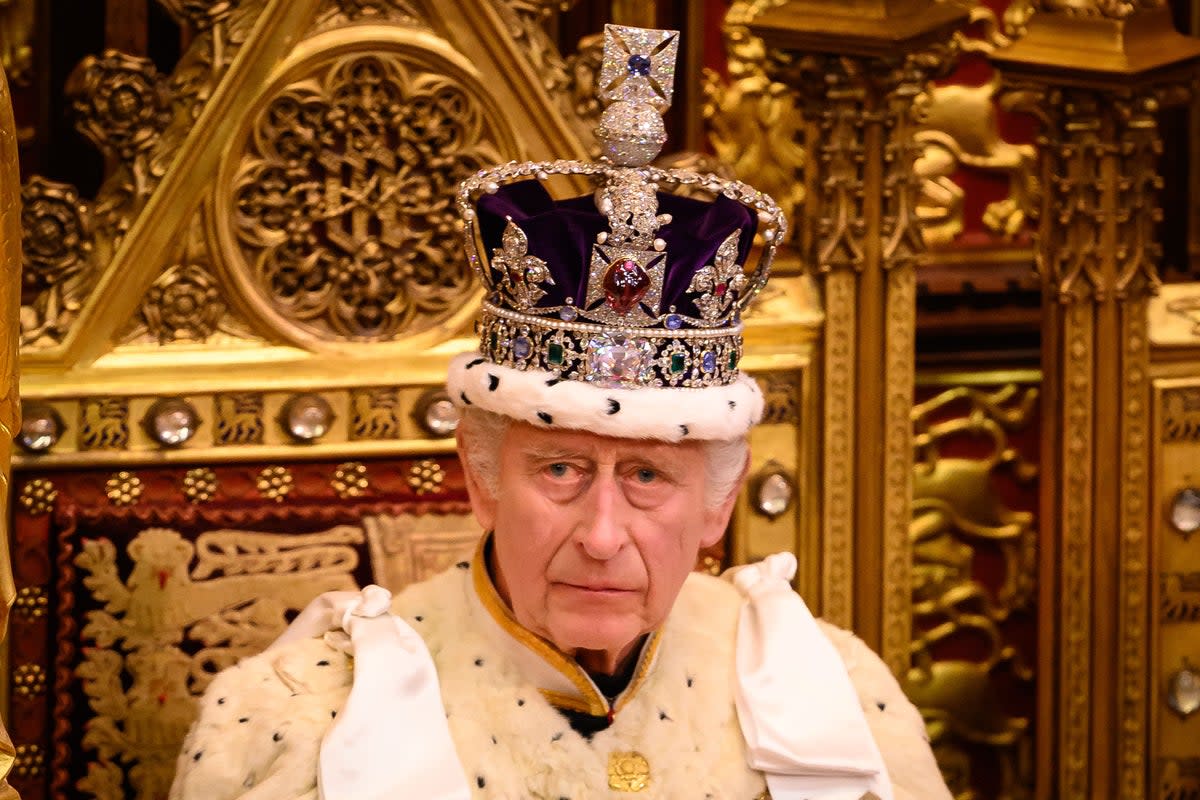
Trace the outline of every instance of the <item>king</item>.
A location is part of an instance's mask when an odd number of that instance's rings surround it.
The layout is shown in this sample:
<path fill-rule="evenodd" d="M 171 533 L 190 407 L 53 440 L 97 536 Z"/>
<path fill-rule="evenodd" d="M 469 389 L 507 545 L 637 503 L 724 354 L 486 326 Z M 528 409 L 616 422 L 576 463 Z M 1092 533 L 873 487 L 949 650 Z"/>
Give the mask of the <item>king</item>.
<path fill-rule="evenodd" d="M 674 800 L 949 800 L 918 714 L 881 660 L 853 635 L 815 619 L 792 587 L 796 558 L 784 552 L 717 578 L 692 572 L 700 551 L 723 537 L 748 467 L 747 433 L 763 416 L 763 398 L 754 380 L 740 371 L 743 312 L 764 284 L 786 221 L 772 199 L 737 181 L 650 166 L 666 139 L 662 114 L 671 102 L 677 33 L 609 26 L 599 84 L 605 108 L 596 133 L 604 151 L 599 162 L 514 163 L 480 172 L 459 189 L 466 253 L 487 291 L 481 314 L 479 349 L 452 360 L 447 386 L 462 415 L 458 442 L 474 514 L 485 532 L 473 558 L 393 596 L 382 587 L 322 595 L 264 652 L 222 673 L 211 683 L 179 759 L 171 800 L 401 800 L 659 798 Z M 594 183 L 590 195 L 555 200 L 545 186 L 554 174 Z"/>

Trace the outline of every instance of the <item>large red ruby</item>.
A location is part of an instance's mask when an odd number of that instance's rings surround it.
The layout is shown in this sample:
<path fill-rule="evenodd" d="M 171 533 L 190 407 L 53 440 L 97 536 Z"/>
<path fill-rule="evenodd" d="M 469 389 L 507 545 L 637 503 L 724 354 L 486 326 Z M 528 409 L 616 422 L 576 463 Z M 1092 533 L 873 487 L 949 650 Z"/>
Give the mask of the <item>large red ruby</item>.
<path fill-rule="evenodd" d="M 611 265 L 605 275 L 603 283 L 607 304 L 619 314 L 625 314 L 632 310 L 650 288 L 650 277 L 642 267 L 632 260 L 625 260 Z"/>

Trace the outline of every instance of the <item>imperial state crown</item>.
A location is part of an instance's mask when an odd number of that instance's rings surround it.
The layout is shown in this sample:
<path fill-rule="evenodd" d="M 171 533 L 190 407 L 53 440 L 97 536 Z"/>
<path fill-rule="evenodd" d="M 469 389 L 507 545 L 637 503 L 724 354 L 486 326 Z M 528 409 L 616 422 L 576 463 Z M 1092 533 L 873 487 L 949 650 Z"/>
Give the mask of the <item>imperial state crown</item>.
<path fill-rule="evenodd" d="M 673 440 L 730 438 L 744 433 L 761 418 L 762 397 L 754 381 L 739 371 L 743 350 L 741 314 L 764 285 L 787 222 L 773 199 L 745 184 L 687 170 L 663 169 L 650 165 L 667 139 L 662 114 L 671 104 L 679 33 L 608 25 L 599 83 L 603 111 L 596 132 L 603 154 L 599 161 L 514 162 L 481 171 L 461 184 L 458 196 L 467 257 L 487 290 L 479 325 L 480 351 L 460 356 L 450 367 L 450 395 L 460 406 L 474 405 L 538 425 L 583 429 L 607 435 Z M 553 199 L 545 182 L 554 175 L 585 176 L 597 185 L 592 195 Z M 751 270 L 746 269 L 757 234 L 761 236 L 762 250 Z"/>

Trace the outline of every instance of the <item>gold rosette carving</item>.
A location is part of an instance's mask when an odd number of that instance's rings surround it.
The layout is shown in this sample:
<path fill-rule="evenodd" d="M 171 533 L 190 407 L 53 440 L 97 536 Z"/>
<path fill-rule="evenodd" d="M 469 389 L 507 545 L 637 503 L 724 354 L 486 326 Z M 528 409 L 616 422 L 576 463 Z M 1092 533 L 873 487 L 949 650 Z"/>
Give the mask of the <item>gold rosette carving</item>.
<path fill-rule="evenodd" d="M 438 52 L 438 40 L 416 31 L 386 33 L 383 27 L 370 29 L 384 39 L 373 53 L 343 54 L 337 45 L 347 40 L 345 31 L 333 31 L 310 39 L 312 57 L 298 56 L 264 92 L 235 142 L 218 183 L 218 203 L 230 212 L 216 215 L 229 268 L 260 316 L 275 324 L 283 337 L 308 344 L 324 341 L 377 341 L 422 333 L 461 313 L 474 286 L 468 265 L 459 256 L 453 195 L 458 183 L 505 152 L 516 152 L 500 113 L 477 85 L 470 66 L 458 64 L 452 51 Z M 398 37 L 396 51 L 390 52 L 387 36 Z"/>

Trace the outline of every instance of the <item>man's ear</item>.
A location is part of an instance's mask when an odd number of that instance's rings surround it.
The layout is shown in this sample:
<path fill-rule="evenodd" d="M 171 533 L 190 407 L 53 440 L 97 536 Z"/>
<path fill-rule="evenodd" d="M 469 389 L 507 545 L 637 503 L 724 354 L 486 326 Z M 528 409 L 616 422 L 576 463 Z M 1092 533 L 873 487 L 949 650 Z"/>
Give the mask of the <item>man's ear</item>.
<path fill-rule="evenodd" d="M 748 447 L 746 456 L 739 476 L 728 495 L 720 505 L 708 511 L 709 523 L 700 543 L 701 548 L 712 546 L 726 533 L 732 513 L 733 508 L 744 485 L 748 473 L 750 462 L 750 453 Z"/>
<path fill-rule="evenodd" d="M 497 502 L 474 468 L 466 454 L 467 450 L 465 439 L 472 434 L 464 431 L 464 426 L 460 425 L 456 432 L 457 452 L 464 471 L 465 481 L 473 513 L 477 521 L 486 532 L 494 529 L 497 513 Z"/>

